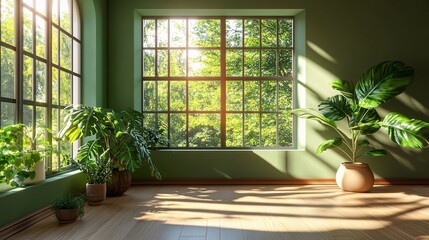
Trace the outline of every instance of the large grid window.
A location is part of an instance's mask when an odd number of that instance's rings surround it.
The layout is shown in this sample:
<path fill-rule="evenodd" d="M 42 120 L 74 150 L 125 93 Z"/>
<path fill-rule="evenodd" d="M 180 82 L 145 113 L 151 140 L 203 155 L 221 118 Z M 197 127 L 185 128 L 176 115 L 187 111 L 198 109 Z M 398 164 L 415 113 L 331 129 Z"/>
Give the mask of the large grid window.
<path fill-rule="evenodd" d="M 272 148 L 293 146 L 293 118 L 284 111 L 292 108 L 294 75 L 293 66 L 294 52 L 293 17 L 206 17 L 202 18 L 186 17 L 174 18 L 154 17 L 142 19 L 142 95 L 142 106 L 148 126 L 165 126 L 170 148 L 250 148 L 257 147 Z"/>
<path fill-rule="evenodd" d="M 54 135 L 61 128 L 62 120 L 65 113 L 62 109 L 67 105 L 79 102 L 79 92 L 81 78 L 80 71 L 80 50 L 81 46 L 80 29 L 80 17 L 76 0 L 1 0 L 0 4 L 1 24 L 1 51 L 0 55 L 1 65 L 1 85 L 0 98 L 1 126 L 17 123 L 23 123 L 31 129 L 34 136 L 40 126 L 46 126 L 52 129 Z M 56 149 L 63 151 L 63 155 L 55 154 L 45 161 L 48 172 L 57 171 L 68 165 L 72 146 L 68 144 L 55 142 L 46 135 Z"/>

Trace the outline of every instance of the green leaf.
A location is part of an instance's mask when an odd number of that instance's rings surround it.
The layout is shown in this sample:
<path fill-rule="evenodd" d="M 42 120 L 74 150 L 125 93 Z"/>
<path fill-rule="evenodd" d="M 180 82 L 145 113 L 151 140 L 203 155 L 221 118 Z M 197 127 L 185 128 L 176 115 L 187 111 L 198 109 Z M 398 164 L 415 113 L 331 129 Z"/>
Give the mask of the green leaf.
<path fill-rule="evenodd" d="M 322 124 L 335 128 L 337 127 L 334 121 L 327 118 L 320 113 L 316 110 L 314 109 L 310 109 L 299 108 L 291 110 L 290 109 L 289 113 L 293 114 L 301 118 L 303 118 L 316 121 Z"/>
<path fill-rule="evenodd" d="M 371 156 L 375 157 L 384 156 L 387 154 L 387 151 L 383 149 L 371 149 L 369 150 L 364 153 L 363 152 L 363 156 Z"/>
<path fill-rule="evenodd" d="M 351 116 L 352 112 L 351 108 L 348 102 L 347 98 L 341 95 L 335 95 L 337 96 L 329 97 L 325 100 L 321 101 L 319 105 L 318 106 L 320 113 L 321 113 L 327 118 L 334 121 L 338 121 Z"/>
<path fill-rule="evenodd" d="M 339 79 L 331 82 L 331 87 L 336 90 L 340 91 L 343 96 L 350 100 L 355 100 L 354 89 L 353 83 L 345 80 L 339 80 Z"/>
<path fill-rule="evenodd" d="M 403 92 L 411 83 L 413 79 L 414 71 L 412 67 L 407 66 L 403 63 L 398 61 L 386 61 L 371 67 L 360 79 L 356 84 L 355 93 L 361 107 L 366 108 L 374 108 Z"/>
<path fill-rule="evenodd" d="M 368 109 L 362 108 L 358 106 L 356 112 L 356 109 L 353 113 L 353 115 L 350 120 L 349 126 L 354 130 L 360 130 L 362 134 L 366 135 L 367 134 L 371 134 L 376 132 L 380 129 L 380 125 L 377 123 L 380 121 L 380 117 L 375 109 Z M 353 127 L 357 127 L 358 128 L 353 128 Z"/>
<path fill-rule="evenodd" d="M 365 140 L 358 141 L 357 144 L 359 146 L 369 146 L 369 144 L 370 144 L 368 140 L 364 139 Z"/>
<path fill-rule="evenodd" d="M 414 119 L 410 119 L 403 115 L 398 113 L 392 112 L 386 116 L 381 124 L 387 131 L 388 136 L 392 141 L 398 143 L 401 147 L 423 148 L 429 146 L 429 135 L 422 131 L 429 130 L 429 123 L 421 120 Z"/>
<path fill-rule="evenodd" d="M 342 143 L 342 139 L 340 138 L 337 138 L 333 139 L 327 140 L 321 143 L 318 147 L 316 151 L 317 154 L 319 154 L 327 150 L 341 145 Z"/>

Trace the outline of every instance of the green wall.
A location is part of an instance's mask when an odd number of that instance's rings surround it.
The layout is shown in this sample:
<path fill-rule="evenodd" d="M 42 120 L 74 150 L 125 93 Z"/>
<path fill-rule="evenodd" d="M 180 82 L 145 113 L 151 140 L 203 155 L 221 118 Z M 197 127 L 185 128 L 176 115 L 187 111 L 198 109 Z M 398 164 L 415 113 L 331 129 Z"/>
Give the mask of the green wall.
<path fill-rule="evenodd" d="M 389 103 L 384 105 L 381 114 L 394 110 L 415 118 L 429 120 L 429 100 L 426 95 L 429 64 L 429 47 L 427 43 L 429 32 L 427 27 L 429 2 L 425 0 L 369 0 L 355 1 L 333 0 L 328 1 L 298 0 L 281 1 L 275 0 L 234 0 L 203 1 L 199 0 L 125 0 L 121 1 L 109 0 L 108 5 L 108 43 L 107 106 L 115 109 L 132 108 L 140 109 L 140 76 L 141 72 L 140 21 L 141 12 L 155 15 L 161 13 L 170 14 L 191 13 L 195 15 L 204 15 L 203 9 L 217 9 L 225 15 L 230 12 L 225 9 L 248 9 L 240 12 L 252 14 L 257 10 L 268 11 L 273 8 L 277 11 L 291 9 L 302 10 L 297 16 L 297 23 L 306 29 L 298 33 L 300 43 L 304 45 L 298 54 L 299 68 L 298 99 L 297 106 L 317 107 L 318 101 L 335 93 L 326 83 L 338 78 L 356 81 L 366 69 L 375 64 L 385 60 L 400 60 L 416 69 L 415 81 L 408 91 Z M 313 123 L 300 122 L 298 137 L 299 148 L 295 150 L 257 151 L 246 150 L 240 151 L 221 150 L 217 151 L 161 151 L 154 153 L 154 159 L 165 179 L 250 178 L 334 178 L 336 169 L 344 159 L 335 152 L 329 151 L 319 156 L 315 156 L 315 148 L 328 134 L 323 127 Z M 373 141 L 377 147 L 386 147 L 391 154 L 383 158 L 368 159 L 377 177 L 392 178 L 429 178 L 429 151 L 401 149 L 390 143 L 384 132 L 374 135 Z M 136 180 L 148 178 L 147 172 L 143 170 L 133 175 Z"/>
<path fill-rule="evenodd" d="M 106 55 L 107 3 L 103 0 L 78 0 L 82 22 L 82 73 L 83 77 L 82 86 L 83 90 L 82 97 L 82 103 L 89 105 L 106 106 Z M 18 220 L 42 208 L 49 206 L 53 200 L 57 198 L 73 192 L 83 192 L 85 188 L 86 179 L 84 174 L 77 170 L 49 178 L 42 183 L 27 187 L 14 189 L 0 194 L 0 228 Z"/>

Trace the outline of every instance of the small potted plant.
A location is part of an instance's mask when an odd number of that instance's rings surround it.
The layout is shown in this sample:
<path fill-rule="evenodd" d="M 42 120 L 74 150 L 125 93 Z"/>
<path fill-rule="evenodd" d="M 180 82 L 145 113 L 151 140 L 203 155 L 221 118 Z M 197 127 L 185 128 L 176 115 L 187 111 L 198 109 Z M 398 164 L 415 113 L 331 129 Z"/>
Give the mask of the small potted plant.
<path fill-rule="evenodd" d="M 52 148 L 48 141 L 45 140 L 44 136 L 45 130 L 42 135 L 42 131 L 34 135 L 22 124 L 13 124 L 0 129 L 0 183 L 4 183 L 16 187 L 26 184 L 34 184 L 43 181 L 45 178 L 44 157 L 48 155 L 52 152 Z M 47 128 L 37 128 L 47 130 Z"/>
<path fill-rule="evenodd" d="M 350 160 L 342 164 L 338 170 L 336 176 L 337 185 L 345 191 L 360 192 L 368 192 L 374 184 L 374 176 L 367 163 L 357 162 L 360 158 L 370 156 L 374 157 L 385 156 L 387 152 L 383 149 L 377 149 L 372 146 L 366 137 L 376 132 L 381 128 L 386 129 L 389 139 L 403 147 L 422 148 L 427 147 L 429 143 L 429 123 L 421 120 L 411 119 L 399 113 L 392 112 L 383 117 L 379 115 L 376 108 L 406 90 L 407 86 L 411 84 L 415 70 L 399 61 L 388 61 L 377 64 L 366 71 L 356 84 L 342 80 L 333 81 L 331 85 L 333 89 L 337 90 L 341 93 L 320 102 L 318 110 L 301 108 L 290 111 L 299 117 L 316 121 L 332 129 L 339 136 L 322 142 L 317 149 L 317 155 L 328 149 L 336 149 L 340 151 Z M 343 129 L 337 125 L 337 121 L 346 121 L 347 129 Z"/>
<path fill-rule="evenodd" d="M 84 215 L 85 196 L 81 194 L 70 194 L 66 196 L 55 200 L 52 204 L 52 209 L 54 210 L 56 218 L 61 224 L 75 222 L 78 218 L 82 218 Z"/>

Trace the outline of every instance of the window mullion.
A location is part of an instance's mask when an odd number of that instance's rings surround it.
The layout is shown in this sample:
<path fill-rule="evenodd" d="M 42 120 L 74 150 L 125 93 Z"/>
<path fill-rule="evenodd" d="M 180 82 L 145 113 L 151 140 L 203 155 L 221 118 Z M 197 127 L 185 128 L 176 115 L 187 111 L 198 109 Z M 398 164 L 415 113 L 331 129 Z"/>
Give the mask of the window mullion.
<path fill-rule="evenodd" d="M 221 147 L 226 147 L 226 18 L 224 17 L 222 18 L 221 19 L 221 50 L 220 54 L 221 60 L 220 58 L 221 68 Z"/>
<path fill-rule="evenodd" d="M 23 103 L 22 105 L 23 97 L 23 42 L 22 40 L 24 24 L 23 15 L 23 5 L 22 1 L 17 0 L 15 3 L 15 46 L 16 44 L 15 63 L 17 67 L 15 73 L 15 92 L 16 104 L 15 109 L 16 113 L 15 122 L 23 122 Z"/>

